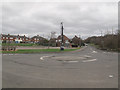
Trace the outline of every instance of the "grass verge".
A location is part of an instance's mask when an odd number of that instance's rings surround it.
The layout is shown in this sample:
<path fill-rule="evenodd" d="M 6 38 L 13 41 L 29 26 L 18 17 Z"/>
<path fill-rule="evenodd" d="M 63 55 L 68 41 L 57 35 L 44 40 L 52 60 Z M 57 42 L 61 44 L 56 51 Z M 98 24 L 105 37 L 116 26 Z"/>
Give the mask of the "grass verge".
<path fill-rule="evenodd" d="M 37 44 L 36 44 L 30 43 L 32 44 L 28 43 L 2 43 L 2 46 L 37 46 Z"/>
<path fill-rule="evenodd" d="M 78 48 L 74 49 L 66 49 L 63 51 L 62 51 L 59 49 L 23 49 L 15 51 L 3 51 L 0 53 L 21 53 L 19 54 L 26 53 L 34 53 L 47 52 L 60 52 L 73 51 L 78 50 Z"/>

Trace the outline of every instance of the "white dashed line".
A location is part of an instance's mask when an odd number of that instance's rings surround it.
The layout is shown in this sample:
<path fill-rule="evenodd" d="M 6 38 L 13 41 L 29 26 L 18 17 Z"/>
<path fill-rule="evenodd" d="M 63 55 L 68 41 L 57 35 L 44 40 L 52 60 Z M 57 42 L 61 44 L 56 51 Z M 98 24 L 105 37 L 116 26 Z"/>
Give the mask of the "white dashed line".
<path fill-rule="evenodd" d="M 69 61 L 67 62 L 74 63 L 79 61 Z"/>
<path fill-rule="evenodd" d="M 43 57 L 40 57 L 40 60 L 43 60 Z"/>
<path fill-rule="evenodd" d="M 87 57 L 88 58 L 92 56 L 84 55 L 84 57 Z"/>
<path fill-rule="evenodd" d="M 44 60 L 44 58 L 49 57 L 51 56 L 43 56 L 39 58 L 41 59 L 39 60 Z"/>
<path fill-rule="evenodd" d="M 113 78 L 113 75 L 109 75 L 109 78 Z"/>
<path fill-rule="evenodd" d="M 97 53 L 97 51 L 93 51 L 92 53 Z"/>
<path fill-rule="evenodd" d="M 11 56 L 12 55 L 19 55 L 17 54 L 3 54 L 4 56 L 7 55 Z"/>
<path fill-rule="evenodd" d="M 85 60 L 81 62 L 92 62 L 98 60 L 96 59 L 92 59 L 90 60 Z"/>

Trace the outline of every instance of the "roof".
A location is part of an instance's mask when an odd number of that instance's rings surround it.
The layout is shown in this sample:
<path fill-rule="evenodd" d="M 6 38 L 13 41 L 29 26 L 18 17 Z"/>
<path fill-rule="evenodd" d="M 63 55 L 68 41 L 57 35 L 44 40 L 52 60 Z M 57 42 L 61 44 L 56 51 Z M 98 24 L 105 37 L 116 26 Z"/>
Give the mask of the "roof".
<path fill-rule="evenodd" d="M 23 37 L 27 38 L 29 37 L 23 36 L 15 35 L 11 35 L 7 34 L 9 35 L 4 34 L 0 34 L 4 37 L 8 37 L 8 36 L 12 37 L 16 37 L 25 38 Z"/>
<path fill-rule="evenodd" d="M 69 40 L 70 40 L 67 36 L 63 35 L 64 37 L 65 38 Z M 61 39 L 61 35 L 59 35 L 57 39 Z"/>
<path fill-rule="evenodd" d="M 72 39 L 72 40 L 75 39 L 80 39 L 82 38 L 78 37 L 75 35 Z"/>
<path fill-rule="evenodd" d="M 9 37 L 7 36 L 16 37 L 18 36 L 14 35 L 10 35 L 2 34 L 3 37 Z"/>
<path fill-rule="evenodd" d="M 46 39 L 38 35 L 37 36 L 33 36 L 32 39 L 34 38 L 41 39 Z"/>

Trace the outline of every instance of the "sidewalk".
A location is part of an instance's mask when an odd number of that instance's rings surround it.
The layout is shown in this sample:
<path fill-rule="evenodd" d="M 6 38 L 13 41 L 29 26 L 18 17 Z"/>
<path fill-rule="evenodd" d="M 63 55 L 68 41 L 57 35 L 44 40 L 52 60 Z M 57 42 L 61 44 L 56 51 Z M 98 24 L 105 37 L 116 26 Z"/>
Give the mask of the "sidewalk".
<path fill-rule="evenodd" d="M 19 46 L 21 47 L 17 47 L 17 49 L 48 49 L 48 47 L 46 46 Z M 60 49 L 60 47 L 49 47 L 49 49 Z M 74 49 L 76 48 L 71 48 L 65 47 L 65 49 Z"/>

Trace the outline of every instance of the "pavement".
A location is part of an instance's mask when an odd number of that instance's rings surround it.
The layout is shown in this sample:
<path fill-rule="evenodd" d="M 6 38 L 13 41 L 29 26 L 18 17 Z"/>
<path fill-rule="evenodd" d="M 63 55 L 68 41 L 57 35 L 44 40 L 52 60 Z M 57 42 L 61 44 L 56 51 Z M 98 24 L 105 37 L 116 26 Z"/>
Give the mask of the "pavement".
<path fill-rule="evenodd" d="M 19 46 L 16 48 L 20 50 L 21 49 L 49 49 L 47 48 L 52 49 L 60 49 L 60 47 L 53 47 L 49 46 L 51 47 L 45 46 Z M 75 48 L 69 47 L 65 47 L 65 49 L 77 49 Z"/>
<path fill-rule="evenodd" d="M 118 53 L 114 52 L 110 52 L 99 50 L 95 48 L 90 46 L 87 46 L 83 48 L 82 49 L 70 52 L 60 53 L 55 53 L 27 54 L 3 54 L 2 58 L 3 72 L 2 83 L 3 88 L 118 88 Z"/>

